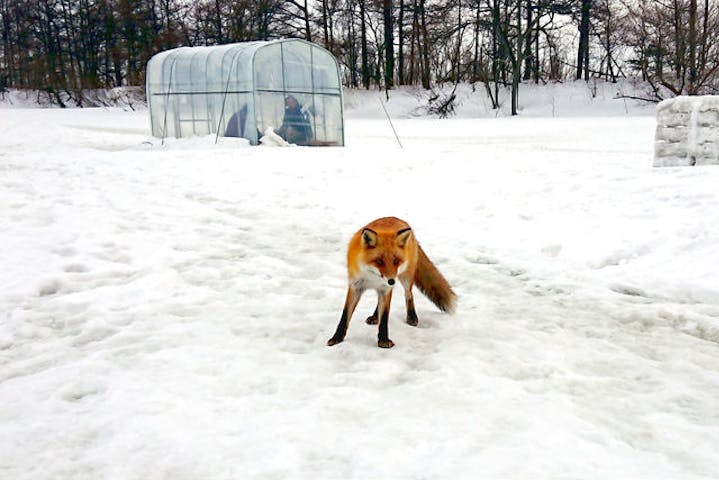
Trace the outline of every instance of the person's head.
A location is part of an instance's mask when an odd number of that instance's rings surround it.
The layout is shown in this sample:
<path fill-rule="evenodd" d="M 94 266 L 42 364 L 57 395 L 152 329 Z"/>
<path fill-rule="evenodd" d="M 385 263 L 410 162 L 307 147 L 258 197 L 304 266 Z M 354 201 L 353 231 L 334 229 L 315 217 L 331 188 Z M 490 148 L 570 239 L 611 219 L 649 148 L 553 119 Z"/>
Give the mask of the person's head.
<path fill-rule="evenodd" d="M 295 110 L 299 108 L 299 102 L 294 96 L 290 95 L 286 97 L 285 102 L 285 108 L 293 110 Z"/>

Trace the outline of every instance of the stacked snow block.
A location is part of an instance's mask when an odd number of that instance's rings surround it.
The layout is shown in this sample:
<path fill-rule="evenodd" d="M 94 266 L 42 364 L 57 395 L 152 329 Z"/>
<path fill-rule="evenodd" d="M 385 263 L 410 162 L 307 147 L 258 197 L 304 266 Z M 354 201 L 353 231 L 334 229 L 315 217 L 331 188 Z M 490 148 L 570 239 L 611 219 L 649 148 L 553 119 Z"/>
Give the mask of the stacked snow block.
<path fill-rule="evenodd" d="M 685 166 L 719 164 L 719 96 L 682 96 L 663 101 L 657 106 L 657 125 L 655 135 L 655 151 L 654 166 Z"/>

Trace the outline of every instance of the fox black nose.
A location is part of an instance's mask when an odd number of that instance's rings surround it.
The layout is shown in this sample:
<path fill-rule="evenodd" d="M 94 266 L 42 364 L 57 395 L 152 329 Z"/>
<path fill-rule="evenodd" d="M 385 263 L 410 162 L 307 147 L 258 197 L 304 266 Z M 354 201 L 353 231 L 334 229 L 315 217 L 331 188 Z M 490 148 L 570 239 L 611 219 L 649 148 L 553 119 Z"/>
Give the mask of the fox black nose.
<path fill-rule="evenodd" d="M 391 279 L 388 279 L 388 284 L 391 286 L 395 284 L 395 280 L 393 278 L 389 278 Z"/>

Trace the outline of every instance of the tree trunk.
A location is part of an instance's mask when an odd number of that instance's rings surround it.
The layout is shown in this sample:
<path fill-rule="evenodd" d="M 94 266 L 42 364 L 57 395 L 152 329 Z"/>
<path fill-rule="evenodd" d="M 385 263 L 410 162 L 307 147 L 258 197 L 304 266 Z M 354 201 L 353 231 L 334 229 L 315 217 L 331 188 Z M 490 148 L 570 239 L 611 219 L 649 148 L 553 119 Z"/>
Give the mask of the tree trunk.
<path fill-rule="evenodd" d="M 584 73 L 585 80 L 588 80 L 589 76 L 588 62 L 589 46 L 590 15 L 591 7 L 591 0 L 581 0 L 581 18 L 579 27 L 580 35 L 577 60 L 576 79 L 581 79 L 583 71 Z"/>
<path fill-rule="evenodd" d="M 421 50 L 422 72 L 422 87 L 429 90 L 431 86 L 431 78 L 429 54 L 429 42 L 426 18 L 425 4 L 426 0 L 420 0 L 419 4 L 420 8 L 421 36 L 422 34 Z"/>
<path fill-rule="evenodd" d="M 539 23 L 540 18 L 539 12 L 537 12 L 537 17 L 535 21 L 536 27 L 534 35 L 534 41 L 535 45 L 534 52 L 535 57 L 533 70 L 534 72 L 534 80 L 535 84 L 539 84 L 539 78 L 540 74 L 539 69 L 539 41 L 540 31 L 541 27 Z"/>
<path fill-rule="evenodd" d="M 303 4 L 303 8 L 302 10 L 304 23 L 305 35 L 305 39 L 310 42 L 312 42 L 312 39 L 310 23 L 310 15 L 307 0 L 305 0 Z"/>
<path fill-rule="evenodd" d="M 399 85 L 403 85 L 405 83 L 404 78 L 404 71 L 405 67 L 404 63 L 404 11 L 405 9 L 404 4 L 404 0 L 400 0 L 399 10 L 398 27 L 398 43 L 399 41 L 398 50 L 398 79 Z"/>
<path fill-rule="evenodd" d="M 521 74 L 523 37 L 522 32 L 521 2 L 517 2 L 517 14 L 516 45 L 516 51 L 512 58 L 512 102 L 511 113 L 513 116 L 518 114 L 518 102 L 519 86 Z"/>
<path fill-rule="evenodd" d="M 356 88 L 358 86 L 357 63 L 357 55 L 355 38 L 356 38 L 355 30 L 354 7 L 352 0 L 350 0 L 347 10 L 349 30 L 347 41 L 349 45 L 349 52 L 350 60 L 349 58 L 350 70 L 350 82 L 351 86 Z"/>
<path fill-rule="evenodd" d="M 701 52 L 699 62 L 700 65 L 707 65 L 707 51 L 709 48 L 709 19 L 710 13 L 709 4 L 709 0 L 705 0 L 704 7 L 703 25 L 702 30 L 702 35 L 700 43 L 701 47 Z"/>
<path fill-rule="evenodd" d="M 500 17 L 499 0 L 493 0 L 492 11 L 492 47 L 493 51 L 492 72 L 494 87 L 495 109 L 499 107 L 499 42 L 499 27 Z"/>
<path fill-rule="evenodd" d="M 360 11 L 361 45 L 361 68 L 362 82 L 365 89 L 370 89 L 370 75 L 368 59 L 367 34 L 365 12 L 365 0 L 359 0 Z"/>
<path fill-rule="evenodd" d="M 385 51 L 385 88 L 390 90 L 394 85 L 394 44 L 393 25 L 392 4 L 392 0 L 383 0 L 384 37 Z"/>
<path fill-rule="evenodd" d="M 530 80 L 532 71 L 532 28 L 533 22 L 532 7 L 532 0 L 527 0 L 526 11 L 526 17 L 527 27 L 525 43 L 526 46 L 524 54 L 525 58 L 525 67 L 523 79 L 525 81 Z"/>
<path fill-rule="evenodd" d="M 13 85 L 15 79 L 14 72 L 16 67 L 15 60 L 15 56 L 11 50 L 11 46 L 14 42 L 11 36 L 10 31 L 11 20 L 9 11 L 8 2 L 4 0 L 0 0 L 0 17 L 2 20 L 1 30 L 3 59 L 5 64 L 5 72 L 0 73 L 0 93 L 8 87 Z"/>
<path fill-rule="evenodd" d="M 326 48 L 330 51 L 332 51 L 329 40 L 328 14 L 327 0 L 322 0 L 322 24 L 324 44 Z"/>
<path fill-rule="evenodd" d="M 697 49 L 697 0 L 690 0 L 689 5 L 689 56 L 689 84 L 688 93 L 691 95 L 697 95 L 697 78 L 698 80 L 697 69 L 696 55 Z"/>
<path fill-rule="evenodd" d="M 418 15 L 419 17 L 417 0 L 413 0 L 413 6 L 412 10 L 413 14 L 411 35 L 410 42 L 410 53 L 409 76 L 408 83 L 412 85 L 416 84 L 416 68 L 417 60 L 416 60 L 419 42 L 419 24 Z"/>
<path fill-rule="evenodd" d="M 217 44 L 224 44 L 223 24 L 222 20 L 223 16 L 222 13 L 221 0 L 215 0 L 214 8 L 216 28 Z"/>
<path fill-rule="evenodd" d="M 457 5 L 458 12 L 457 27 L 457 36 L 458 34 L 456 53 L 456 59 L 455 63 L 456 67 L 455 76 L 455 84 L 458 84 L 460 82 L 461 72 L 461 57 L 462 35 L 463 31 L 462 26 L 462 5 L 461 0 L 458 0 Z"/>
<path fill-rule="evenodd" d="M 478 76 L 479 64 L 479 50 L 480 34 L 479 36 L 480 28 L 480 21 L 481 19 L 480 14 L 480 9 L 478 5 L 475 13 L 474 36 L 474 50 L 472 66 L 472 77 L 471 81 L 473 85 L 473 92 L 474 90 L 474 84 L 477 80 Z"/>
<path fill-rule="evenodd" d="M 681 6 L 678 0 L 674 0 L 674 12 L 675 42 L 675 71 L 677 79 L 683 79 L 685 73 L 682 68 L 682 65 L 685 65 L 684 58 L 684 46 L 682 30 Z M 684 81 L 682 80 L 680 90 L 683 90 Z"/>

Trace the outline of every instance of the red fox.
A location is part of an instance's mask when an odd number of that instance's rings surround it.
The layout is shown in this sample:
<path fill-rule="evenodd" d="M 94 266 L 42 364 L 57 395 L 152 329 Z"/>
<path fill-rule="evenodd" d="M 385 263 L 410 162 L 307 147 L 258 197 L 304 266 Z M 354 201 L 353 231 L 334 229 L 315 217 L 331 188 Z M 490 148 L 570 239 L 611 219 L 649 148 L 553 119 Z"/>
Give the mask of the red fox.
<path fill-rule="evenodd" d="M 403 285 L 405 295 L 407 323 L 415 327 L 418 322 L 412 290 L 414 284 L 441 310 L 450 313 L 454 310 L 456 296 L 446 280 L 429 259 L 418 243 L 409 225 L 404 221 L 394 217 L 386 217 L 375 220 L 355 233 L 348 245 L 347 260 L 349 285 L 342 315 L 334 335 L 328 340 L 327 345 L 332 346 L 344 340 L 353 313 L 363 293 L 368 289 L 377 290 L 378 302 L 374 313 L 366 320 L 368 324 L 379 324 L 378 347 L 389 348 L 394 346 L 388 335 L 388 319 L 393 287 L 397 279 Z"/>

